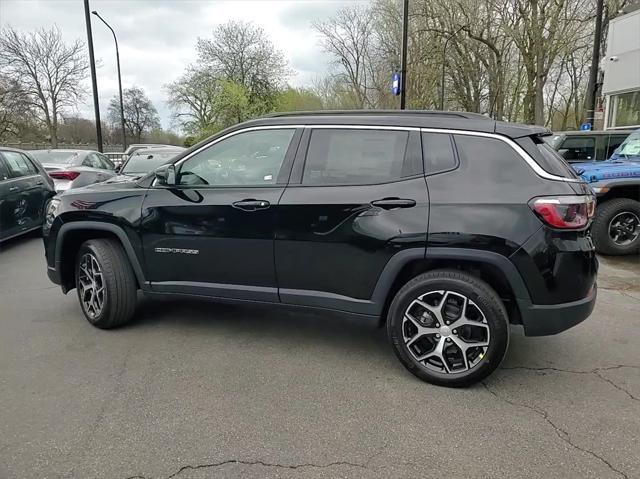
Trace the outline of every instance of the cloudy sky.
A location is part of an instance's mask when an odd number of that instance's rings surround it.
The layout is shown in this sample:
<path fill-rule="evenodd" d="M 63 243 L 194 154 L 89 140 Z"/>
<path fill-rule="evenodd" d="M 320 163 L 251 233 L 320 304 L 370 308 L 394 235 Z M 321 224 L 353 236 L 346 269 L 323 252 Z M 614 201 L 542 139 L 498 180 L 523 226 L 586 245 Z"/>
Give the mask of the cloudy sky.
<path fill-rule="evenodd" d="M 232 19 L 240 19 L 254 22 L 264 29 L 276 47 L 283 51 L 295 73 L 288 82 L 295 86 L 310 85 L 315 78 L 326 73 L 330 67 L 328 56 L 323 53 L 318 43 L 319 39 L 311 27 L 311 21 L 325 19 L 346 5 L 368 0 L 90 0 L 91 10 L 97 10 L 114 29 L 118 37 L 121 61 L 123 88 L 136 85 L 144 88 L 156 106 L 161 116 L 163 127 L 171 127 L 170 112 L 166 105 L 166 94 L 162 86 L 180 76 L 186 66 L 196 60 L 195 45 L 198 37 L 209 37 L 214 26 Z M 0 26 L 10 25 L 16 29 L 26 31 L 58 25 L 66 40 L 86 39 L 83 0 L 0 0 Z M 105 118 L 109 99 L 117 93 L 117 79 L 114 43 L 110 32 L 97 18 L 92 16 L 95 55 L 100 64 L 97 72 L 101 114 Z M 93 118 L 92 101 L 90 95 L 79 111 L 80 116 Z"/>

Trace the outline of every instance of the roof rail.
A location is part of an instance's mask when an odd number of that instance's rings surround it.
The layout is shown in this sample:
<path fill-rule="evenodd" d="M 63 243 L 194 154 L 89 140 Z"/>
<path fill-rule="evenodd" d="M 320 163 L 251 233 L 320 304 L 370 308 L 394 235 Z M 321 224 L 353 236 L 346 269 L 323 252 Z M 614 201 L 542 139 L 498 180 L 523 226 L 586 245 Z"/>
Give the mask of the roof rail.
<path fill-rule="evenodd" d="M 431 116 L 437 117 L 458 118 L 474 120 L 493 120 L 489 117 L 478 113 L 467 112 L 447 111 L 417 110 L 384 110 L 371 109 L 367 110 L 328 110 L 306 111 L 276 112 L 262 116 L 262 118 L 272 118 L 296 116 L 312 116 L 367 115 L 377 115 L 381 114 L 394 115 Z"/>

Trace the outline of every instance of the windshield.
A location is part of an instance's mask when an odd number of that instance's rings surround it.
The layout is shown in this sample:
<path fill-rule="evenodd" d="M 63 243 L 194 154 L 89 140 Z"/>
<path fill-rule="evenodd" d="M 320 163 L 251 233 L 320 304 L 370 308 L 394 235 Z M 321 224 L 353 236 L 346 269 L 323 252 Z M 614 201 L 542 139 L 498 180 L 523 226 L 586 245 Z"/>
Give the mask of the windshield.
<path fill-rule="evenodd" d="M 564 137 L 563 135 L 555 135 L 551 136 L 547 136 L 543 137 L 543 141 L 551 146 L 553 149 L 558 150 L 561 144 Z"/>
<path fill-rule="evenodd" d="M 44 150 L 40 151 L 31 151 L 30 153 L 39 161 L 44 165 L 53 164 L 72 164 L 77 158 L 79 154 L 78 152 L 74 152 L 50 150 Z"/>
<path fill-rule="evenodd" d="M 628 158 L 639 159 L 640 157 L 640 130 L 638 130 L 633 133 L 627 137 L 627 138 L 614 152 L 611 157 L 611 159 L 630 159 Z"/>
<path fill-rule="evenodd" d="M 137 174 L 145 174 L 170 161 L 178 153 L 175 151 L 170 151 L 168 152 L 162 152 L 146 153 L 138 152 L 131 156 L 122 169 L 121 173 L 130 175 Z"/>

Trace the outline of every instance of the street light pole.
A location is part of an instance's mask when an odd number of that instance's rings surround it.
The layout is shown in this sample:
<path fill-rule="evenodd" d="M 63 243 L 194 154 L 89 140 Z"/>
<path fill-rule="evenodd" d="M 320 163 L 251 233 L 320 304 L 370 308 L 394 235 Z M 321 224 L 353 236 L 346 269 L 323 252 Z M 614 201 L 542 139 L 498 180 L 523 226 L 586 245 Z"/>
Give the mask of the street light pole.
<path fill-rule="evenodd" d="M 402 37 L 401 71 L 400 86 L 400 109 L 404 110 L 406 106 L 406 86 L 407 64 L 407 53 L 408 31 L 408 18 L 409 0 L 404 0 L 403 14 Z"/>
<path fill-rule="evenodd" d="M 444 109 L 445 85 L 445 76 L 446 54 L 446 49 L 450 40 L 454 37 L 461 31 L 467 27 L 467 25 L 462 26 L 453 33 L 447 36 L 443 47 L 442 60 L 441 82 L 440 103 L 440 110 L 443 111 Z"/>
<path fill-rule="evenodd" d="M 120 65 L 119 51 L 117 39 L 115 32 L 111 26 L 100 16 L 98 12 L 94 10 L 92 13 L 100 19 L 109 29 L 112 33 L 114 39 L 116 51 L 117 66 L 117 70 L 119 89 L 120 108 L 122 133 L 123 151 L 125 151 L 127 147 L 126 141 L 125 120 L 123 102 L 123 96 Z"/>
<path fill-rule="evenodd" d="M 96 128 L 96 135 L 97 147 L 99 152 L 103 152 L 103 146 L 100 116 L 98 92 L 97 87 L 96 70 L 94 54 L 91 24 L 90 13 L 89 0 L 84 0 L 85 17 L 88 42 L 89 55 L 92 84 L 95 116 Z"/>
<path fill-rule="evenodd" d="M 600 46 L 602 29 L 603 3 L 603 0 L 598 0 L 596 8 L 596 17 L 593 48 L 589 80 L 587 90 L 585 110 L 586 110 L 585 123 L 589 123 L 593 125 L 595 118 L 595 109 L 597 86 L 597 80 L 599 61 Z"/>

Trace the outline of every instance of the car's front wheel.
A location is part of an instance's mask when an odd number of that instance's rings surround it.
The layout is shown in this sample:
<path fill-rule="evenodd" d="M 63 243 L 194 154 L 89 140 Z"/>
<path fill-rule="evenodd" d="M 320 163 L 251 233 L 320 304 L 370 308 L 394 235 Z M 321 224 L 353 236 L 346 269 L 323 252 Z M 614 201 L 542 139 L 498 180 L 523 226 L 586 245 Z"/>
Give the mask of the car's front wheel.
<path fill-rule="evenodd" d="M 91 324 L 102 329 L 109 329 L 123 325 L 131 319 L 135 310 L 137 295 L 137 283 L 129 261 L 122 247 L 117 241 L 109 239 L 96 239 L 85 242 L 81 247 L 76 258 L 76 287 L 79 300 L 84 315 Z"/>
<path fill-rule="evenodd" d="M 509 337 L 507 313 L 497 293 L 485 282 L 469 274 L 453 270 L 438 270 L 419 275 L 404 285 L 396 295 L 390 307 L 387 322 L 388 334 L 396 354 L 404 366 L 412 373 L 421 379 L 431 383 L 447 386 L 466 386 L 482 380 L 494 371 L 505 356 Z"/>

